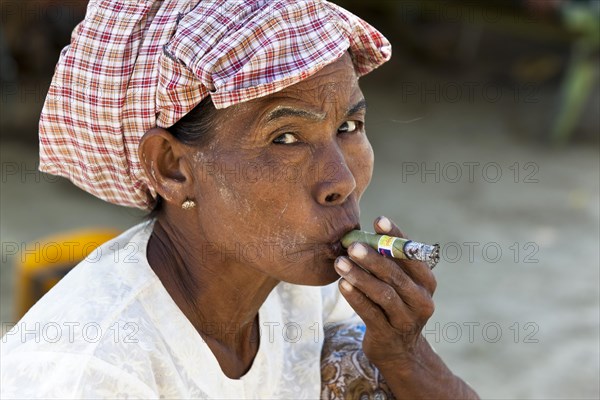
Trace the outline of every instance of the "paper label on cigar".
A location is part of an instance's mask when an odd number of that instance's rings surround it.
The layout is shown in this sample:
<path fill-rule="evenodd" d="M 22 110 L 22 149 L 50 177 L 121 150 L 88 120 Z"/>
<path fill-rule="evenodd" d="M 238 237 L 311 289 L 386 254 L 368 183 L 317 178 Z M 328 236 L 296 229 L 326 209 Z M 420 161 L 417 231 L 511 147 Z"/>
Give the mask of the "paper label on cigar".
<path fill-rule="evenodd" d="M 393 257 L 393 247 L 394 241 L 398 238 L 388 236 L 386 235 L 382 235 L 379 240 L 378 243 L 378 252 L 383 255 L 389 255 L 387 256 Z"/>

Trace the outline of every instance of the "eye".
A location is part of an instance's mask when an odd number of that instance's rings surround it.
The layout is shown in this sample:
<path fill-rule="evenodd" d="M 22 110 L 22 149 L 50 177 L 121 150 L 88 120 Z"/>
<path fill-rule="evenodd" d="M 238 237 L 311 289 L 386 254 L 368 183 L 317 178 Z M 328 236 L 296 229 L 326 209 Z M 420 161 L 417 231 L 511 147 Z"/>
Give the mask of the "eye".
<path fill-rule="evenodd" d="M 356 132 L 359 128 L 360 121 L 345 121 L 340 127 L 338 130 L 339 133 L 352 133 Z"/>
<path fill-rule="evenodd" d="M 273 143 L 278 144 L 291 144 L 299 142 L 299 141 L 295 134 L 291 133 L 284 133 L 279 136 L 273 140 Z"/>

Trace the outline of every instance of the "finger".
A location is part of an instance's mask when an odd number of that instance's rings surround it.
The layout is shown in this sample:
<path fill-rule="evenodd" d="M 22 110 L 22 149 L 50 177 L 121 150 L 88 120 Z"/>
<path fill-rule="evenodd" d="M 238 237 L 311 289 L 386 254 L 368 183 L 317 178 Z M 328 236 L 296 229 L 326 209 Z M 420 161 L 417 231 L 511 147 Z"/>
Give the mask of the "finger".
<path fill-rule="evenodd" d="M 367 327 L 373 327 L 377 329 L 390 329 L 390 324 L 385 314 L 382 309 L 357 288 L 344 279 L 342 278 L 339 282 L 340 291 L 350 305 L 365 323 Z"/>
<path fill-rule="evenodd" d="M 348 258 L 346 257 L 338 257 L 335 264 L 336 269 L 341 276 L 348 282 L 358 289 L 383 310 L 390 322 L 406 321 L 410 316 L 411 312 L 398 294 L 395 289 L 375 276 L 367 272 Z"/>
<path fill-rule="evenodd" d="M 426 289 L 430 294 L 434 293 L 437 286 L 437 282 L 433 273 L 427 264 L 423 262 L 414 260 L 395 260 L 414 281 Z M 384 216 L 379 216 L 374 222 L 374 226 L 376 233 L 403 238 L 407 238 L 403 231 L 392 221 L 388 218 Z"/>
<path fill-rule="evenodd" d="M 412 309 L 418 309 L 421 304 L 430 296 L 423 287 L 414 282 L 412 278 L 397 264 L 395 259 L 384 257 L 375 250 L 358 242 L 351 245 L 348 250 L 348 254 L 354 262 L 393 288 L 403 301 Z"/>
<path fill-rule="evenodd" d="M 381 217 L 376 218 L 374 222 L 374 228 L 376 233 L 399 237 L 402 238 L 406 238 L 405 234 L 401 231 L 395 223 L 388 218 L 384 216 L 379 216 Z"/>

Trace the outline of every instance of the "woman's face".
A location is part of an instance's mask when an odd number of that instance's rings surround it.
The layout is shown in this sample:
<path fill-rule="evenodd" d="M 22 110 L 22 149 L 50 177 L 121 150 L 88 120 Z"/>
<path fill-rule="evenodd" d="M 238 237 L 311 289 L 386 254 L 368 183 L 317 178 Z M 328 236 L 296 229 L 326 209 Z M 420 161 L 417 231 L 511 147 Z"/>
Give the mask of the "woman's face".
<path fill-rule="evenodd" d="M 339 242 L 342 235 L 359 225 L 359 200 L 371 179 L 373 164 L 373 152 L 364 130 L 365 104 L 350 57 L 346 54 L 343 58 L 329 65 L 310 78 L 274 94 L 224 109 L 217 114 L 215 135 L 211 142 L 200 149 L 193 149 L 194 193 L 198 206 L 192 212 L 197 213 L 202 236 L 211 242 L 202 249 L 204 257 L 220 257 L 222 262 L 238 263 L 245 268 L 254 268 L 278 280 L 305 285 L 325 285 L 339 278 L 333 267 L 333 261 L 343 251 Z"/>

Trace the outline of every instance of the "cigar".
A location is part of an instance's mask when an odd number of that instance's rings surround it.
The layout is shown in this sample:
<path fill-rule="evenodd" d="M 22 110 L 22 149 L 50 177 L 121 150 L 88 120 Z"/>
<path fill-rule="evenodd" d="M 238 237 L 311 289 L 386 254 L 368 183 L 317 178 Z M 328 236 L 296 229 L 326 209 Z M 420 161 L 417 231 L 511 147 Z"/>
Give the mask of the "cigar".
<path fill-rule="evenodd" d="M 439 244 L 429 245 L 402 238 L 356 230 L 353 230 L 345 235 L 341 240 L 342 246 L 347 249 L 352 243 L 357 242 L 365 243 L 383 255 L 399 259 L 416 260 L 425 262 L 432 270 L 439 261 Z"/>

